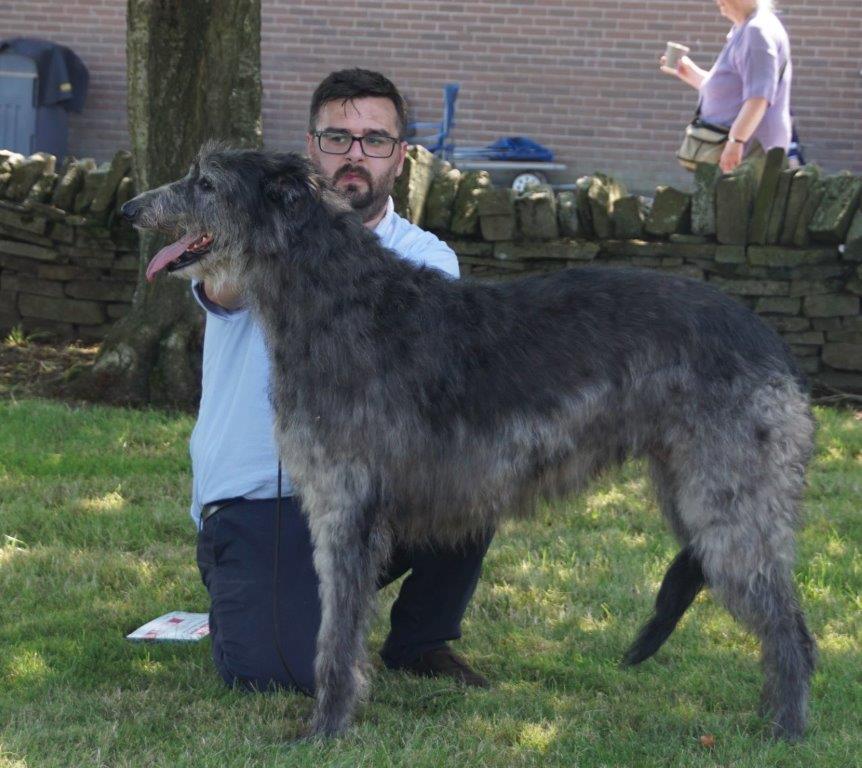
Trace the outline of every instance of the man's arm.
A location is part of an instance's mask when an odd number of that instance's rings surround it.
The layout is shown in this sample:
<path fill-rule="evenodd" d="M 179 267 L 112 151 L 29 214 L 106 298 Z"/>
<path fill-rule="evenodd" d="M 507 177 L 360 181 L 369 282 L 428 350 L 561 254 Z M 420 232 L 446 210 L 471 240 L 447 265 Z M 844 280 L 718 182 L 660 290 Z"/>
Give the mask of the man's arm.
<path fill-rule="evenodd" d="M 206 298 L 211 302 L 227 310 L 234 310 L 240 308 L 243 303 L 241 292 L 236 287 L 229 285 L 223 285 L 216 290 L 205 281 L 201 284 L 201 288 Z"/>

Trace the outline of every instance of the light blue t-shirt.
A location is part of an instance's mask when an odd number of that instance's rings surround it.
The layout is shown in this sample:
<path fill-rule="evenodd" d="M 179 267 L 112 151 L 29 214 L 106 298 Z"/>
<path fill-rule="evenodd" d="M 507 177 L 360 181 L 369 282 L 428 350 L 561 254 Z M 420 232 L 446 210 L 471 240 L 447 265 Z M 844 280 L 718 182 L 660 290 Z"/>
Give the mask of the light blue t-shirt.
<path fill-rule="evenodd" d="M 199 284 L 194 284 L 193 295 L 207 313 L 203 352 L 202 395 L 198 417 L 190 442 L 193 477 L 191 511 L 192 519 L 199 525 L 201 507 L 207 503 L 240 496 L 253 499 L 274 498 L 277 494 L 277 452 L 273 432 L 274 416 L 269 399 L 269 363 L 262 330 L 248 309 L 229 311 L 210 302 L 203 293 Z M 454 277 L 460 276 L 457 257 L 447 244 L 396 214 L 390 198 L 384 217 L 374 229 L 384 246 L 393 250 L 401 257 L 417 264 L 434 267 Z M 288 496 L 291 492 L 290 480 L 283 477 L 282 494 Z"/>

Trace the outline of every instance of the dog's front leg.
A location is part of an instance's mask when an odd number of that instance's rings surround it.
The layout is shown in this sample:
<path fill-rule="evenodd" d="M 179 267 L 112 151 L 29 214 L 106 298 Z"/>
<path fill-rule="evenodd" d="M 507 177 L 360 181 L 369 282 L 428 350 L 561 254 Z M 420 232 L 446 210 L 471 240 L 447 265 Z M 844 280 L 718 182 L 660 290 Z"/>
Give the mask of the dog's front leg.
<path fill-rule="evenodd" d="M 361 503 L 346 509 L 331 510 L 310 519 L 314 548 L 314 563 L 319 576 L 322 611 L 315 663 L 316 701 L 311 730 L 311 736 L 331 736 L 342 732 L 349 726 L 357 701 L 364 689 L 365 627 L 376 592 L 376 582 L 380 566 L 387 551 L 387 537 L 378 524 L 376 506 Z"/>

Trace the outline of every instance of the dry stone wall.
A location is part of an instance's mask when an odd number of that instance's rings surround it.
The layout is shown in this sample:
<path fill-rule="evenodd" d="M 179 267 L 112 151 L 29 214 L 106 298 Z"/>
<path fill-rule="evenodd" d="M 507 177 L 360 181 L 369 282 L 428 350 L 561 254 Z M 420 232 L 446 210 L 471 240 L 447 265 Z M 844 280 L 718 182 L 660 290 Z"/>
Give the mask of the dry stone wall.
<path fill-rule="evenodd" d="M 772 152 L 723 176 L 714 166 L 701 166 L 694 176 L 693 192 L 660 186 L 651 199 L 632 195 L 614 179 L 599 173 L 579 179 L 572 189 L 533 188 L 520 194 L 493 186 L 486 171 L 459 172 L 419 147 L 413 147 L 395 192 L 398 212 L 446 239 L 458 255 L 464 276 L 495 280 L 593 264 L 657 269 L 710 282 L 750 307 L 784 337 L 805 371 L 822 384 L 846 391 L 862 392 L 862 209 L 862 179 L 847 173 L 825 175 L 815 166 L 789 169 L 782 152 Z M 111 162 L 98 166 L 91 160 L 69 160 L 59 168 L 51 155 L 20 156 L 0 149 L 0 327 L 50 332 L 60 337 L 99 338 L 130 306 L 140 268 L 135 234 L 118 216 L 118 208 L 133 195 L 130 154 L 119 151 Z"/>
<path fill-rule="evenodd" d="M 843 391 L 862 392 L 862 209 L 862 178 L 843 173 L 826 176 L 815 165 L 789 169 L 783 152 L 776 149 L 723 175 L 716 166 L 702 165 L 694 175 L 692 192 L 659 186 L 652 199 L 630 195 L 621 184 L 601 173 L 580 178 L 571 190 L 558 191 L 542 186 L 517 195 L 510 189 L 493 188 L 485 171 L 462 173 L 417 147 L 411 149 L 409 168 L 424 168 L 415 180 L 402 179 L 401 189 L 411 189 L 412 200 L 425 199 L 422 212 L 396 199 L 398 211 L 440 234 L 458 254 L 463 276 L 496 280 L 594 264 L 655 269 L 707 281 L 750 307 L 783 336 L 805 372 L 820 383 Z"/>
<path fill-rule="evenodd" d="M 131 177 L 131 154 L 119 151 L 111 162 L 98 167 L 92 159 L 77 160 L 70 158 L 58 169 L 55 157 L 40 152 L 29 157 L 0 149 L 0 329 L 20 327 L 27 332 L 46 331 L 57 337 L 101 339 L 113 322 L 128 311 L 138 278 L 139 263 L 136 234 L 118 216 L 118 208 L 134 195 Z"/>

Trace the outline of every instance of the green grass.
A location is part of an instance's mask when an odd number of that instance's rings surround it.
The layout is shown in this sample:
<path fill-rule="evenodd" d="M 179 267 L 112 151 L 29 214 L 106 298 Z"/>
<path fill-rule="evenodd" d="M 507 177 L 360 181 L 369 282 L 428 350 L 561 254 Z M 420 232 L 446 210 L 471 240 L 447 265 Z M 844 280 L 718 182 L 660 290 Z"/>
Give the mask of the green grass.
<path fill-rule="evenodd" d="M 612 476 L 584 497 L 542 512 L 535 521 L 507 526 L 495 539 L 458 648 L 495 681 L 492 691 L 465 691 L 443 681 L 421 681 L 377 669 L 371 695 L 348 736 L 326 743 L 289 743 L 310 713 L 310 701 L 296 694 L 247 695 L 225 689 L 210 663 L 208 641 L 191 646 L 133 645 L 123 639 L 128 630 L 170 609 L 206 611 L 207 599 L 194 563 L 194 530 L 187 516 L 189 417 L 150 412 L 66 405 L 42 400 L 0 401 L 0 767 L 95 766 L 448 766 L 859 766 L 862 753 L 862 600 L 860 493 L 862 489 L 862 424 L 852 412 L 820 409 L 819 451 L 812 470 L 797 572 L 805 609 L 820 644 L 821 660 L 813 685 L 809 737 L 799 746 L 771 742 L 756 711 L 760 682 L 757 644 L 704 594 L 657 657 L 635 670 L 621 670 L 616 663 L 650 609 L 662 573 L 675 552 L 637 465 Z M 384 637 L 392 588 L 383 593 L 370 643 L 375 649 Z M 698 737 L 713 733 L 716 747 L 704 748 Z"/>

